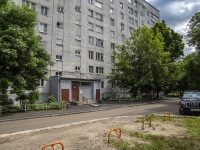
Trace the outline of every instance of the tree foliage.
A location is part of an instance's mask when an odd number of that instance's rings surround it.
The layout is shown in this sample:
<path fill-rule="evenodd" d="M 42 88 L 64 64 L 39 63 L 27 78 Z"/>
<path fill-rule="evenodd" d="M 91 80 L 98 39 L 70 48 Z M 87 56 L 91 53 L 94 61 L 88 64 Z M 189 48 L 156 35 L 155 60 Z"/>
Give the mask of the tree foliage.
<path fill-rule="evenodd" d="M 145 93 L 151 92 L 153 90 L 159 91 L 164 87 L 165 83 L 165 79 L 168 75 L 168 67 L 167 67 L 169 60 L 169 52 L 164 52 L 163 47 L 164 49 L 164 44 L 162 35 L 158 31 L 155 35 L 153 29 L 149 29 L 146 27 L 141 27 L 136 30 L 134 34 L 132 34 L 130 38 L 125 41 L 123 45 L 117 47 L 118 51 L 114 51 L 114 55 L 117 60 L 114 65 L 116 70 L 115 74 L 111 74 L 108 78 L 109 78 L 109 82 L 115 82 L 118 87 L 125 90 L 129 90 L 130 94 L 136 97 L 138 91 Z"/>
<path fill-rule="evenodd" d="M 7 95 L 8 88 L 10 88 L 12 93 L 15 93 L 20 96 L 27 90 L 32 91 L 36 89 L 39 84 L 39 79 L 45 79 L 45 77 L 48 72 L 48 66 L 52 63 L 49 55 L 40 43 L 41 39 L 35 32 L 34 28 L 37 23 L 37 14 L 32 10 L 27 7 L 18 6 L 11 2 L 9 2 L 5 5 L 1 5 L 0 14 L 0 73 L 0 95 Z"/>
<path fill-rule="evenodd" d="M 164 20 L 161 23 L 159 22 L 156 23 L 153 28 L 155 32 L 159 31 L 162 35 L 164 39 L 164 50 L 165 52 L 169 52 L 170 54 L 171 60 L 172 62 L 184 55 L 183 51 L 184 47 L 184 44 L 182 40 L 182 36 L 178 33 L 166 26 L 166 24 Z"/>
<path fill-rule="evenodd" d="M 188 40 L 189 44 L 196 47 L 196 50 L 200 51 L 200 35 L 199 37 L 200 33 L 200 12 L 197 13 L 191 18 L 189 23 L 188 25 L 189 29 L 188 30 L 188 35 L 187 33 L 188 37 Z"/>

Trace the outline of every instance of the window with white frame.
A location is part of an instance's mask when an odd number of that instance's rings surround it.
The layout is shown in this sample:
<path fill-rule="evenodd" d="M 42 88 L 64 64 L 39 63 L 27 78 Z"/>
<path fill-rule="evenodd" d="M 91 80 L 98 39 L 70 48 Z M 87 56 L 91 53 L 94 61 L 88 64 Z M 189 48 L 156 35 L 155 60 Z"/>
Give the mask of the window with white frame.
<path fill-rule="evenodd" d="M 56 60 L 58 61 L 62 60 L 62 55 L 56 55 Z"/>
<path fill-rule="evenodd" d="M 134 19 L 130 17 L 129 17 L 128 21 L 130 22 L 128 23 L 134 24 Z"/>
<path fill-rule="evenodd" d="M 111 31 L 111 37 L 114 38 L 115 36 L 115 32 L 113 31 Z"/>
<path fill-rule="evenodd" d="M 93 51 L 89 51 L 89 59 L 94 59 L 94 52 Z"/>
<path fill-rule="evenodd" d="M 94 30 L 94 24 L 90 22 L 88 24 L 88 29 L 90 30 Z"/>
<path fill-rule="evenodd" d="M 103 15 L 99 13 L 96 12 L 96 19 L 101 20 L 99 21 L 103 21 Z"/>
<path fill-rule="evenodd" d="M 121 23 L 121 30 L 124 30 L 124 23 Z"/>
<path fill-rule="evenodd" d="M 99 39 L 96 39 L 96 46 L 103 47 L 103 40 Z"/>
<path fill-rule="evenodd" d="M 115 61 L 115 57 L 113 56 L 111 56 L 111 63 L 114 63 Z"/>
<path fill-rule="evenodd" d="M 57 22 L 57 27 L 62 28 L 63 28 L 63 22 Z"/>
<path fill-rule="evenodd" d="M 115 48 L 115 43 L 111 43 L 111 49 L 114 50 Z"/>
<path fill-rule="evenodd" d="M 110 23 L 113 27 L 115 25 L 114 20 L 115 19 L 110 19 Z"/>
<path fill-rule="evenodd" d="M 95 6 L 102 9 L 103 8 L 103 4 L 97 1 L 95 1 Z"/>
<path fill-rule="evenodd" d="M 75 50 L 75 54 L 76 56 L 80 56 L 81 51 L 79 50 Z"/>
<path fill-rule="evenodd" d="M 134 14 L 137 18 L 138 16 L 138 12 L 136 11 L 134 11 Z"/>
<path fill-rule="evenodd" d="M 120 18 L 123 19 L 124 19 L 124 14 L 122 13 L 120 13 Z"/>
<path fill-rule="evenodd" d="M 75 66 L 75 71 L 80 71 L 80 66 Z"/>
<path fill-rule="evenodd" d="M 22 5 L 26 5 L 31 9 L 35 11 L 36 5 L 36 4 L 26 0 L 22 0 Z"/>
<path fill-rule="evenodd" d="M 114 14 L 114 8 L 111 8 L 110 6 L 110 14 Z"/>
<path fill-rule="evenodd" d="M 79 12 L 81 12 L 81 7 L 79 6 L 75 6 L 75 10 Z"/>
<path fill-rule="evenodd" d="M 80 35 L 76 35 L 75 37 L 75 41 L 76 40 L 80 41 L 81 40 L 81 36 Z"/>
<path fill-rule="evenodd" d="M 75 24 L 77 25 L 81 25 L 81 21 L 77 20 L 75 20 Z"/>
<path fill-rule="evenodd" d="M 121 36 L 121 40 L 124 41 L 125 39 L 125 35 L 122 34 Z"/>
<path fill-rule="evenodd" d="M 48 8 L 43 6 L 41 6 L 41 14 L 47 16 L 48 12 Z"/>
<path fill-rule="evenodd" d="M 96 67 L 96 73 L 99 74 L 103 74 L 104 72 L 104 68 L 102 67 Z"/>
<path fill-rule="evenodd" d="M 62 72 L 56 72 L 55 75 L 58 76 L 62 76 Z"/>
<path fill-rule="evenodd" d="M 94 42 L 94 37 L 89 36 L 89 44 L 92 44 L 93 46 Z"/>
<path fill-rule="evenodd" d="M 133 9 L 129 7 L 128 8 L 128 12 L 131 14 L 133 14 Z"/>
<path fill-rule="evenodd" d="M 124 3 L 120 2 L 120 8 L 123 9 L 123 4 Z"/>
<path fill-rule="evenodd" d="M 93 4 L 93 0 L 88 0 L 89 5 L 90 4 Z"/>
<path fill-rule="evenodd" d="M 88 12 L 88 16 L 93 17 L 94 15 L 94 14 L 93 10 L 89 9 Z"/>
<path fill-rule="evenodd" d="M 58 6 L 57 11 L 62 12 L 64 12 L 64 7 L 60 6 Z"/>
<path fill-rule="evenodd" d="M 98 60 L 103 61 L 103 54 L 101 53 L 96 52 L 96 60 Z"/>
<path fill-rule="evenodd" d="M 89 66 L 89 73 L 94 73 L 94 66 Z"/>
<path fill-rule="evenodd" d="M 43 23 L 39 23 L 39 32 L 47 33 L 47 24 Z"/>
<path fill-rule="evenodd" d="M 44 86 L 44 79 L 40 79 L 39 83 L 40 81 L 40 85 L 38 86 Z"/>
<path fill-rule="evenodd" d="M 63 45 L 63 40 L 61 39 L 57 39 L 56 44 L 61 45 Z"/>
<path fill-rule="evenodd" d="M 112 86 L 113 89 L 116 88 L 116 85 L 113 81 Z"/>
<path fill-rule="evenodd" d="M 129 31 L 132 35 L 134 33 L 134 29 L 130 27 L 129 26 Z"/>
<path fill-rule="evenodd" d="M 104 81 L 101 81 L 101 88 L 104 88 Z"/>
<path fill-rule="evenodd" d="M 101 33 L 103 33 L 103 27 L 99 26 L 96 25 L 96 30 L 95 28 L 96 32 Z"/>

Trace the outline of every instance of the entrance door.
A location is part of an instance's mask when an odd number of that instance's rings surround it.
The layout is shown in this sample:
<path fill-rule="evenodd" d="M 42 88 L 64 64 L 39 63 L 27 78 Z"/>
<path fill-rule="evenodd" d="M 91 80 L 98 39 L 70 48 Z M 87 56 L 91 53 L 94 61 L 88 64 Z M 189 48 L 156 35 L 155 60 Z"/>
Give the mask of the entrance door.
<path fill-rule="evenodd" d="M 79 101 L 79 82 L 77 81 L 72 81 L 72 101 Z"/>
<path fill-rule="evenodd" d="M 100 89 L 96 89 L 96 100 L 100 100 Z"/>
<path fill-rule="evenodd" d="M 69 89 L 63 89 L 61 90 L 62 100 L 64 100 L 68 102 L 69 102 Z"/>

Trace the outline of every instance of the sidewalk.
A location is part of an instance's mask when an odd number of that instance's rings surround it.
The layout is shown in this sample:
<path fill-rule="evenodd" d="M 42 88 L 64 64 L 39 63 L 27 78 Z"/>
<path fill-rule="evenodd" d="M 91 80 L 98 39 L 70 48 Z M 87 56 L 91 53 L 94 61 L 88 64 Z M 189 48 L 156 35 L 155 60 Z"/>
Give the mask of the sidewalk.
<path fill-rule="evenodd" d="M 161 102 L 164 101 L 175 100 L 175 98 L 166 98 L 162 100 L 156 100 L 137 102 L 105 102 L 101 104 L 97 104 L 100 106 L 92 106 L 88 104 L 79 105 L 70 107 L 65 109 L 59 110 L 54 110 L 40 111 L 36 111 L 26 112 L 16 113 L 4 114 L 0 115 L 0 122 L 12 121 L 19 120 L 29 119 L 56 116 L 66 115 L 84 113 L 98 111 L 100 111 L 112 109 L 123 107 L 131 107 L 148 104 Z"/>

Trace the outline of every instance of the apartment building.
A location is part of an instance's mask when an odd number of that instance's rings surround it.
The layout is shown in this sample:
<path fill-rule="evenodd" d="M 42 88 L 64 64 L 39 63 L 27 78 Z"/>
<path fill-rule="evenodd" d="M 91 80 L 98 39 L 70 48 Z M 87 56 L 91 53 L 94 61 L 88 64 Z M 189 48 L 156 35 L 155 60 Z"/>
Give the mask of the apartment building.
<path fill-rule="evenodd" d="M 159 10 L 158 10 L 144 0 L 64 0 L 12 0 L 15 2 L 23 5 L 27 5 L 38 13 L 38 24 L 35 28 L 39 36 L 41 36 L 43 45 L 52 58 L 55 63 L 54 66 L 49 66 L 49 81 L 41 81 L 41 85 L 38 87 L 41 93 L 40 96 L 41 101 L 45 101 L 49 95 L 55 96 L 57 100 L 77 101 L 81 101 L 85 99 L 92 100 L 97 100 L 107 96 L 111 97 L 120 95 L 124 96 L 128 93 L 119 90 L 114 83 L 108 83 L 107 76 L 114 71 L 113 64 L 115 60 L 113 56 L 113 51 L 116 45 L 121 45 L 126 38 L 130 37 L 131 33 L 134 33 L 134 30 L 140 26 L 145 26 L 152 27 L 155 23 L 159 21 L 160 15 Z"/>

